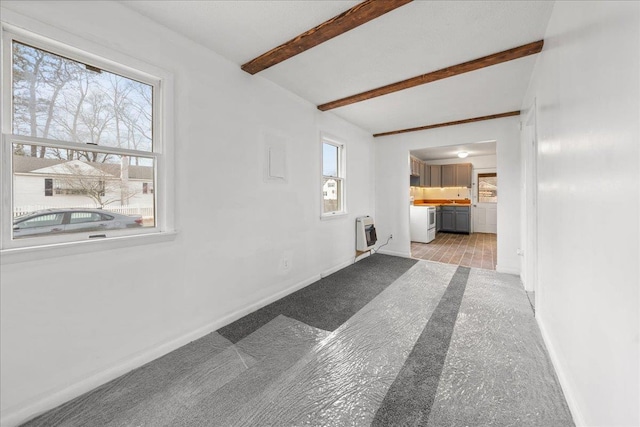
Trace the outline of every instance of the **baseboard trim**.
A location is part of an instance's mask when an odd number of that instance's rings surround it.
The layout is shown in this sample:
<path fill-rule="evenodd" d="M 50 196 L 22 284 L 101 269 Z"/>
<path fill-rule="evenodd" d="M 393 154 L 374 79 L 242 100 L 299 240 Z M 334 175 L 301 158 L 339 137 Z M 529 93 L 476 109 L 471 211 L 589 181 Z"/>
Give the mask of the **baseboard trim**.
<path fill-rule="evenodd" d="M 393 251 L 382 249 L 381 249 L 376 252 L 378 253 L 386 255 L 396 256 L 406 258 L 411 258 L 411 253 L 409 252 L 403 252 Z"/>
<path fill-rule="evenodd" d="M 51 391 L 42 397 L 37 397 L 32 401 L 4 411 L 0 420 L 0 427 L 12 427 L 17 426 L 106 383 L 137 368 L 231 323 L 252 312 L 307 286 L 320 279 L 321 275 L 317 274 L 300 281 L 289 287 L 272 295 L 250 304 L 222 318 L 179 336 L 142 351 L 125 360 L 121 361 L 106 369 L 80 380 L 69 386 L 56 390 Z M 334 272 L 351 264 L 347 261 L 332 269 Z"/>
<path fill-rule="evenodd" d="M 503 267 L 499 265 L 495 266 L 497 272 L 503 273 L 516 275 L 520 276 L 521 272 L 519 268 L 509 267 Z"/>
<path fill-rule="evenodd" d="M 568 406 L 573 418 L 576 427 L 585 426 L 587 425 L 577 403 L 573 389 L 561 364 L 555 347 L 550 339 L 543 318 L 539 315 L 540 311 L 538 310 L 535 318 L 552 363 L 557 376 Z"/>

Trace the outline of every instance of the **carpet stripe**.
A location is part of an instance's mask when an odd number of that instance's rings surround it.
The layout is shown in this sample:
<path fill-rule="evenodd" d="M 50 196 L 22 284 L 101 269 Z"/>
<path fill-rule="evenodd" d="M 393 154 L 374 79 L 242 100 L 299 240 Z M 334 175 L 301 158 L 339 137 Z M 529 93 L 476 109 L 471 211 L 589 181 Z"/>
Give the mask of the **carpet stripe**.
<path fill-rule="evenodd" d="M 376 413 L 372 426 L 409 425 L 426 425 L 435 397 L 460 306 L 467 282 L 470 269 L 466 267 L 458 267 L 443 296 L 413 348 L 403 367 L 389 389 L 381 405 Z"/>
<path fill-rule="evenodd" d="M 417 263 L 415 259 L 402 258 L 379 254 L 375 254 L 334 273 L 276 301 L 218 330 L 221 335 L 234 343 L 244 338 L 280 315 L 297 320 L 310 326 L 327 331 L 334 331 L 366 305 L 385 289 Z"/>

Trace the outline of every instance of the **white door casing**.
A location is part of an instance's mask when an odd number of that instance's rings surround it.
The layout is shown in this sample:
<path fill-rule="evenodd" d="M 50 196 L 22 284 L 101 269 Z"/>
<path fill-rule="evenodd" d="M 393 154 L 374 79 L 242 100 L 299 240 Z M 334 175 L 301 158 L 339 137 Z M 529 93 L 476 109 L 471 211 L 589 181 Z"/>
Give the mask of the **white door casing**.
<path fill-rule="evenodd" d="M 524 186 L 525 200 L 524 223 L 525 238 L 524 241 L 524 276 L 522 277 L 525 289 L 530 292 L 535 292 L 536 306 L 537 308 L 540 296 L 537 290 L 537 147 L 536 120 L 536 104 L 535 99 L 532 105 L 528 112 L 522 129 L 525 145 Z"/>

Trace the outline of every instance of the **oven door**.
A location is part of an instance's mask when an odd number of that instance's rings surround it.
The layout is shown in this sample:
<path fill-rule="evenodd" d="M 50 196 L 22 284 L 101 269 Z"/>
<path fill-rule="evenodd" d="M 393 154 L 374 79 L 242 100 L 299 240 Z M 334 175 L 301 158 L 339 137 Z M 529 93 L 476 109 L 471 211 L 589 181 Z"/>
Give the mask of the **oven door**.
<path fill-rule="evenodd" d="M 435 208 L 431 207 L 429 207 L 428 210 L 429 210 L 428 215 L 428 229 L 435 228 L 436 226 L 436 212 Z"/>

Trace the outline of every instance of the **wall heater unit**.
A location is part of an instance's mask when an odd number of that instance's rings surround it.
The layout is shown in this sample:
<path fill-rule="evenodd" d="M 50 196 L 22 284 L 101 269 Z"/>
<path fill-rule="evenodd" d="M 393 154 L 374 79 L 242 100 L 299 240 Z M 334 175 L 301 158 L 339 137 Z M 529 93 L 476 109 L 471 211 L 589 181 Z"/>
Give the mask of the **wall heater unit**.
<path fill-rule="evenodd" d="M 365 216 L 356 218 L 356 251 L 367 251 L 372 250 L 377 240 L 377 237 L 373 219 L 369 216 Z"/>

